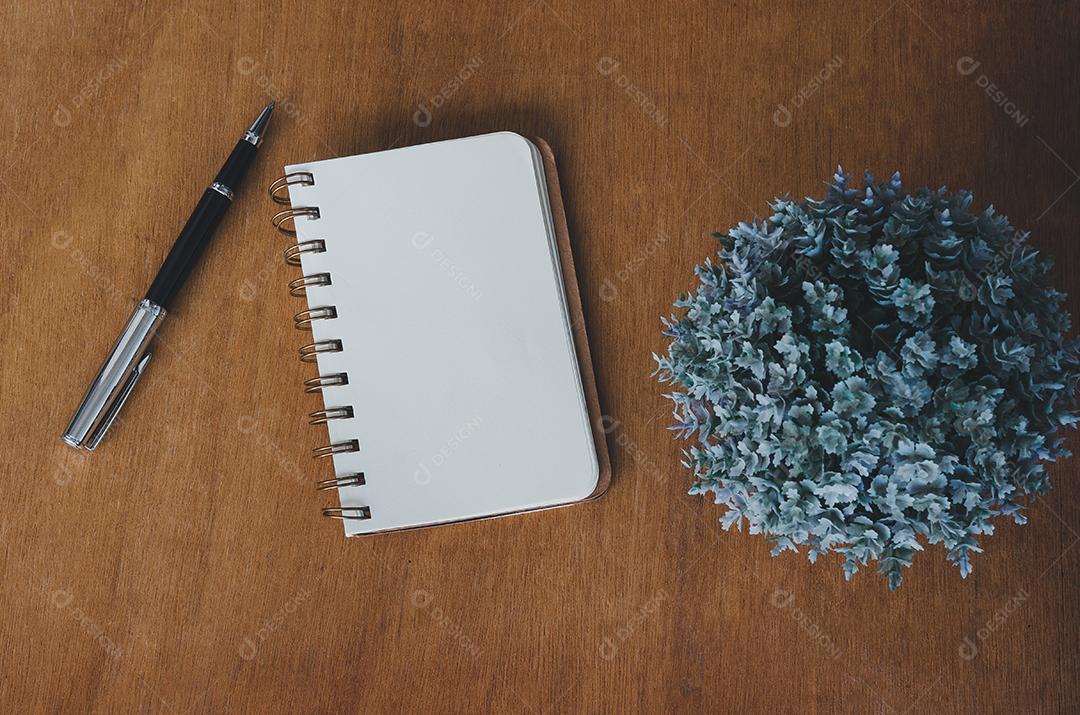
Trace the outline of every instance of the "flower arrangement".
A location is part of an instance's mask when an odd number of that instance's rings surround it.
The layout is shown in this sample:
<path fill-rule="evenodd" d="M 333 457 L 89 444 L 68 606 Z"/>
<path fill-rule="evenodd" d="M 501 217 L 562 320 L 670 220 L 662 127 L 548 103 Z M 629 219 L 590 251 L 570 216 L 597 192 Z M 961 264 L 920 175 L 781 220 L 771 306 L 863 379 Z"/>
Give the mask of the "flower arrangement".
<path fill-rule="evenodd" d="M 684 313 L 661 320 L 670 343 L 666 356 L 655 356 L 659 380 L 672 385 L 676 434 L 693 441 L 683 463 L 696 477 L 690 494 L 710 494 L 726 508 L 720 523 L 768 536 L 775 554 L 807 547 L 810 561 L 833 550 L 842 554 L 846 579 L 872 560 L 894 590 L 922 544 L 941 544 L 966 578 L 981 536 L 993 533 L 993 518 L 1005 514 L 1024 524 L 1024 498 L 1050 490 L 1044 463 L 1069 455 L 1056 432 L 1079 421 L 1070 409 L 1080 380 L 1079 343 L 1065 339 L 1071 319 L 1061 305 L 1065 296 L 1046 284 L 1052 262 L 1027 246 L 1027 237 L 991 208 L 972 213 L 972 193 L 940 190 L 903 191 L 899 174 L 879 184 L 868 173 L 858 189 L 839 168 L 823 200 L 773 200 L 771 217 L 719 234 L 719 257 L 695 268 L 699 285 L 674 303 Z"/>

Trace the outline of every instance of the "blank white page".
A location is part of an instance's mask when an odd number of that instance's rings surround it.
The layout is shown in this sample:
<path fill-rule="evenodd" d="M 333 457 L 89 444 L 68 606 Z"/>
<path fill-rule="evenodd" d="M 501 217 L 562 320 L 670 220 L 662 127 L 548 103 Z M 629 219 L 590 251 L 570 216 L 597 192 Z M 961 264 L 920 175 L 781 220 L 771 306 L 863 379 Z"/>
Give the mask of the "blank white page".
<path fill-rule="evenodd" d="M 599 469 L 569 323 L 541 157 L 535 146 L 520 135 L 504 132 L 286 167 L 288 172 L 308 171 L 315 185 L 290 187 L 291 205 L 319 207 L 319 219 L 297 219 L 298 240 L 325 240 L 326 252 L 302 255 L 303 274 L 330 273 L 332 285 L 308 289 L 309 307 L 336 306 L 338 318 L 313 322 L 314 340 L 342 340 L 343 352 L 319 355 L 319 374 L 348 373 L 349 384 L 324 389 L 325 407 L 353 406 L 355 417 L 327 423 L 331 442 L 359 440 L 361 451 L 334 455 L 335 474 L 364 472 L 366 485 L 338 489 L 341 506 L 369 506 L 371 519 L 344 521 L 347 535 L 455 521 L 570 503 L 591 496 L 598 483 Z"/>

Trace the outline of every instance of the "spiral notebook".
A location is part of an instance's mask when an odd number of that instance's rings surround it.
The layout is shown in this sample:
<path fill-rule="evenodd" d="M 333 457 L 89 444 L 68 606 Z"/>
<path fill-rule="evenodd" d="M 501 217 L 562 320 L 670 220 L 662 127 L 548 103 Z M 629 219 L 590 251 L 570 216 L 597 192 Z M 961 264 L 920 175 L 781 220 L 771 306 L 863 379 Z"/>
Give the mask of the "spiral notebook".
<path fill-rule="evenodd" d="M 547 145 L 507 131 L 286 167 L 286 174 L 271 186 L 271 197 L 290 206 L 273 217 L 275 226 L 296 240 L 284 254 L 303 274 L 290 283 L 291 295 L 306 298 L 307 308 L 294 316 L 295 327 L 312 332 L 299 357 L 317 366 L 318 374 L 305 382 L 305 391 L 322 395 L 323 407 L 310 415 L 310 423 L 325 426 L 329 440 L 313 453 L 333 464 L 317 487 L 337 491 L 338 505 L 323 508 L 324 515 L 342 519 L 348 536 L 457 522 L 570 504 L 601 495 L 608 485 L 610 471 L 553 155 Z"/>

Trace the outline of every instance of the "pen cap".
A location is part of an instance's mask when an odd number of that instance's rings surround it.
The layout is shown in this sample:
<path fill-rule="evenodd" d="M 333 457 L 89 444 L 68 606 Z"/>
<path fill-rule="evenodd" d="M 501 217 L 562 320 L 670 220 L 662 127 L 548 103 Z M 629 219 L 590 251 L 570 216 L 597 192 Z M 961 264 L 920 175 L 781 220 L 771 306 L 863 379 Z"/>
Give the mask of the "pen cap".
<path fill-rule="evenodd" d="M 93 450 L 105 435 L 142 374 L 151 355 L 148 350 L 150 342 L 165 314 L 164 308 L 144 299 L 136 308 L 85 395 L 63 436 L 64 442 L 73 447 Z"/>

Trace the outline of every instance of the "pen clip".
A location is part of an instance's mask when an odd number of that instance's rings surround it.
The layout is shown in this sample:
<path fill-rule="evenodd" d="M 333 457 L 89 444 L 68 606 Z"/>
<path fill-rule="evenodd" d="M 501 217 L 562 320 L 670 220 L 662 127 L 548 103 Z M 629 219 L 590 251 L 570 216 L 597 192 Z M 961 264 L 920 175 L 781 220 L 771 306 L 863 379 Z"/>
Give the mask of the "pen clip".
<path fill-rule="evenodd" d="M 152 355 L 148 351 L 132 369 L 117 397 L 110 406 L 98 429 L 91 435 L 86 444 L 86 449 L 93 451 L 102 440 L 118 416 L 121 409 L 133 390 L 136 383 L 143 373 Z"/>

